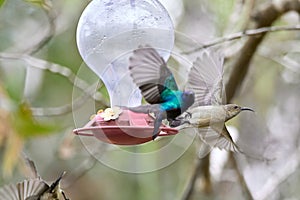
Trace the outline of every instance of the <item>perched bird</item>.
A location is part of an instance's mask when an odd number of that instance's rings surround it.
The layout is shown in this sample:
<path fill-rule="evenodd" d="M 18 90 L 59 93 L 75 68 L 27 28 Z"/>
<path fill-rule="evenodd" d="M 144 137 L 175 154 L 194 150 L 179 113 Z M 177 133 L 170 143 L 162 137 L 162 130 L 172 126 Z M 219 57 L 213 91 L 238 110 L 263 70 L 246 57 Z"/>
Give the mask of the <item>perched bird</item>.
<path fill-rule="evenodd" d="M 194 92 L 190 91 L 183 91 L 179 90 L 173 75 L 167 66 L 163 58 L 159 56 L 155 49 L 149 46 L 139 46 L 139 48 L 135 50 L 129 60 L 129 66 L 130 74 L 133 79 L 135 83 L 139 88 L 144 98 L 149 104 L 128 108 L 134 112 L 147 113 L 154 113 L 155 117 L 153 135 L 153 140 L 158 135 L 158 131 L 163 119 L 166 119 L 170 121 L 175 120 L 177 116 L 178 116 L 188 109 L 194 102 Z"/>
<path fill-rule="evenodd" d="M 188 81 L 186 89 L 195 93 L 195 103 L 189 108 L 187 112 L 177 118 L 181 121 L 181 125 L 177 126 L 177 129 L 192 128 L 196 128 L 199 135 L 202 140 L 211 147 L 217 147 L 221 149 L 229 150 L 238 152 L 242 152 L 235 143 L 232 138 L 225 125 L 225 122 L 239 114 L 242 111 L 246 110 L 254 112 L 252 109 L 245 107 L 241 107 L 235 104 L 230 104 L 224 105 L 225 100 L 223 80 L 223 56 L 218 52 L 210 50 L 205 50 L 200 57 L 198 57 L 194 63 L 189 74 Z"/>
<path fill-rule="evenodd" d="M 41 178 L 38 174 L 35 167 L 34 163 L 30 160 L 28 158 L 27 163 L 34 174 L 34 178 L 25 180 L 16 184 L 11 184 L 0 188 L 0 200 L 68 200 L 64 193 L 60 188 L 60 182 L 62 178 L 65 173 L 62 173 L 56 181 L 55 181 L 50 185 L 49 185 L 43 180 Z"/>

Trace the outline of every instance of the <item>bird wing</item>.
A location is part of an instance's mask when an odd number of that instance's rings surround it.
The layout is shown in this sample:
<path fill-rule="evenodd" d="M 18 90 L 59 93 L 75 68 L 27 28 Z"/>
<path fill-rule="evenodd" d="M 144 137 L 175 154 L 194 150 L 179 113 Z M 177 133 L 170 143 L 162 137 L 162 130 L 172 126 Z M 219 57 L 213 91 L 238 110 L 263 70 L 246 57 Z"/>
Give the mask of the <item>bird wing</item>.
<path fill-rule="evenodd" d="M 38 172 L 37 173 L 37 169 L 34 162 L 28 157 L 27 156 L 24 152 L 23 155 L 26 165 L 28 168 L 30 172 L 31 173 L 30 178 L 35 179 L 39 179 L 41 178 Z"/>
<path fill-rule="evenodd" d="M 43 191 L 50 187 L 46 183 L 40 179 L 31 179 L 29 180 L 25 180 L 22 182 L 15 184 L 17 185 L 10 184 L 12 185 L 3 186 L 5 187 L 0 188 L 0 200 L 25 200 L 33 199 L 30 197 L 35 196 L 41 191 Z"/>
<path fill-rule="evenodd" d="M 217 52 L 210 50 L 204 50 L 201 56 L 197 58 L 192 67 L 189 73 L 188 81 L 185 90 L 189 90 L 195 92 L 195 103 L 191 106 L 193 107 L 209 105 L 218 105 L 222 104 L 223 98 L 222 100 L 224 90 L 223 81 L 222 82 L 223 74 L 223 65 L 224 59 L 219 52 Z"/>
<path fill-rule="evenodd" d="M 235 143 L 229 133 L 225 125 L 221 127 L 221 125 L 211 125 L 213 126 L 198 129 L 199 135 L 201 139 L 202 140 L 209 145 L 213 147 L 216 147 L 222 150 L 223 149 L 228 150 L 226 151 L 241 152 L 239 148 Z"/>
<path fill-rule="evenodd" d="M 205 157 L 206 156 L 212 151 L 213 147 L 208 144 L 204 142 L 202 142 L 198 150 L 198 156 L 200 159 Z"/>
<path fill-rule="evenodd" d="M 159 56 L 159 55 L 155 49 L 149 46 L 139 46 L 139 48 L 135 50 L 129 60 L 129 68 L 131 76 L 136 84 L 140 89 L 144 98 L 148 103 L 152 104 L 161 103 L 165 101 L 161 95 L 163 91 L 168 90 L 179 90 L 174 77 L 171 72 L 168 68 L 163 58 Z"/>

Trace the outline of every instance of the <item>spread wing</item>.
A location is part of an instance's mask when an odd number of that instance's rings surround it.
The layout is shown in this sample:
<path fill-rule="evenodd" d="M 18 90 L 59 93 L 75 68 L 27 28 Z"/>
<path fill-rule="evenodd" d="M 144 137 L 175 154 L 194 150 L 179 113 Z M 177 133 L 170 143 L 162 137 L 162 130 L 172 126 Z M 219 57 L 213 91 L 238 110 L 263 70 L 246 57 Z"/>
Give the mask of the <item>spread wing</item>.
<path fill-rule="evenodd" d="M 45 190 L 50 187 L 45 183 L 45 182 L 40 179 L 33 179 L 29 180 L 25 180 L 22 182 L 18 183 L 15 185 L 8 185 L 1 188 L 0 189 L 0 200 L 25 200 L 31 197 L 32 196 L 39 194 L 40 192 Z"/>
<path fill-rule="evenodd" d="M 131 76 L 136 84 L 140 89 L 144 98 L 148 103 L 153 104 L 161 103 L 165 101 L 161 95 L 163 91 L 168 90 L 178 90 L 178 87 L 173 76 L 171 72 L 168 68 L 163 58 L 159 56 L 155 49 L 149 46 L 144 46 L 146 47 L 139 46 L 139 48 L 135 50 L 129 60 L 129 68 Z"/>
<path fill-rule="evenodd" d="M 201 140 L 205 142 L 207 144 L 212 147 L 216 147 L 222 150 L 223 149 L 228 150 L 226 151 L 241 152 L 241 151 L 233 140 L 230 134 L 225 126 L 216 125 L 216 126 L 202 128 L 198 129 Z"/>
<path fill-rule="evenodd" d="M 185 90 L 189 90 L 195 92 L 195 103 L 191 106 L 193 107 L 209 105 L 218 105 L 222 104 L 224 88 L 222 79 L 223 77 L 223 62 L 224 60 L 220 53 L 210 50 L 205 50 L 200 57 L 197 58 L 192 67 L 189 73 L 188 81 Z"/>

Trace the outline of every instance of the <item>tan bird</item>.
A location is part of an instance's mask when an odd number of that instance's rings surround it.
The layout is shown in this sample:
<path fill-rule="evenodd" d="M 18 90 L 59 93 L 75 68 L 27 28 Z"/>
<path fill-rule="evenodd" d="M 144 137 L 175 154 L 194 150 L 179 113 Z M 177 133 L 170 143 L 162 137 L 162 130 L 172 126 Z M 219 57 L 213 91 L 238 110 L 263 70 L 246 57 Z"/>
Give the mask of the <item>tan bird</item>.
<path fill-rule="evenodd" d="M 245 110 L 254 111 L 249 108 L 239 106 L 235 104 L 230 104 L 224 105 L 225 99 L 223 80 L 223 63 L 224 59 L 222 55 L 218 52 L 210 50 L 205 50 L 199 58 L 194 62 L 188 77 L 188 82 L 186 89 L 195 93 L 195 102 L 184 114 L 179 117 L 180 125 L 176 127 L 178 130 L 189 128 L 195 129 L 203 142 L 211 147 L 215 147 L 222 149 L 238 152 L 242 152 L 233 140 L 225 125 L 225 122 L 239 114 L 240 112 Z M 174 123 L 178 123 L 175 120 Z"/>
<path fill-rule="evenodd" d="M 4 186 L 0 188 L 0 200 L 68 200 L 64 193 L 60 188 L 60 182 L 62 178 L 65 173 L 62 173 L 56 181 L 55 181 L 50 185 L 47 184 L 39 175 L 33 162 L 27 158 L 26 157 L 26 161 L 31 170 L 34 175 L 32 179 L 28 179 L 23 181 L 16 184 L 12 184 Z"/>

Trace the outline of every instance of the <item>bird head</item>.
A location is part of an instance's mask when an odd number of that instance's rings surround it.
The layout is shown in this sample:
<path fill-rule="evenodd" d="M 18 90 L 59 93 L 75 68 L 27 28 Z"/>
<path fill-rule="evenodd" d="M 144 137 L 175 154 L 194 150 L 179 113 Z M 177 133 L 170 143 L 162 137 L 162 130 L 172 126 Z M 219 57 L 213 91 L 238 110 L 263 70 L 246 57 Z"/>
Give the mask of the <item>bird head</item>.
<path fill-rule="evenodd" d="M 184 91 L 182 94 L 182 110 L 184 111 L 188 109 L 192 104 L 194 104 L 195 99 L 195 95 L 193 91 Z"/>
<path fill-rule="evenodd" d="M 57 180 L 51 184 L 47 190 L 39 197 L 39 199 L 44 200 L 67 200 L 67 199 L 64 193 L 60 188 L 60 182 L 62 178 L 65 174 L 65 172 L 63 172 Z"/>
<path fill-rule="evenodd" d="M 250 108 L 245 107 L 241 107 L 241 106 L 234 104 L 227 104 L 226 106 L 225 104 L 226 116 L 226 121 L 234 117 L 240 113 L 241 111 L 245 111 L 246 110 L 254 112 L 255 111 Z"/>

